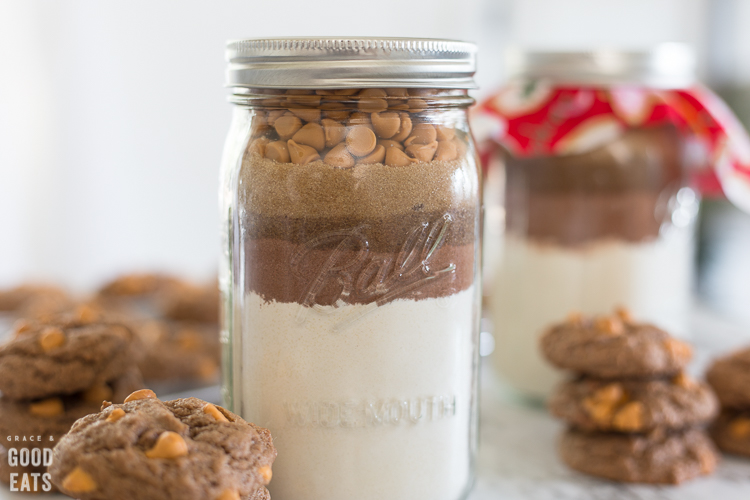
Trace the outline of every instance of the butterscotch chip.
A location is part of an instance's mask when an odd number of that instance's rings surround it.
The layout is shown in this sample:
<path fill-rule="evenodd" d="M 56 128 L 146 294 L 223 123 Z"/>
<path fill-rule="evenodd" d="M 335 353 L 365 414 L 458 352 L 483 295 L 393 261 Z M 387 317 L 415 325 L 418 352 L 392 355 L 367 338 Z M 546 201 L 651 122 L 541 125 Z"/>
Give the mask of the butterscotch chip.
<path fill-rule="evenodd" d="M 296 132 L 292 139 L 296 143 L 309 146 L 319 151 L 325 147 L 326 141 L 323 128 L 320 124 L 314 123 L 308 123 Z"/>
<path fill-rule="evenodd" d="M 360 125 L 358 125 L 351 128 L 346 137 L 346 147 L 353 156 L 363 157 L 371 153 L 375 148 L 377 144 L 377 139 L 375 133 L 370 129 Z"/>
<path fill-rule="evenodd" d="M 357 164 L 368 164 L 383 163 L 385 157 L 386 151 L 383 145 L 376 145 L 375 149 L 368 155 L 357 159 Z"/>
<path fill-rule="evenodd" d="M 416 113 L 424 111 L 427 107 L 426 101 L 422 99 L 410 99 L 406 102 L 408 106 L 411 111 Z"/>
<path fill-rule="evenodd" d="M 346 121 L 350 116 L 350 112 L 345 106 L 341 109 L 332 109 L 323 111 L 322 117 L 342 122 Z"/>
<path fill-rule="evenodd" d="M 285 141 L 291 138 L 302 126 L 302 122 L 299 117 L 298 117 L 293 114 L 286 114 L 275 121 L 274 127 L 281 140 Z"/>
<path fill-rule="evenodd" d="M 438 144 L 434 159 L 437 161 L 452 161 L 458 158 L 458 150 L 455 143 L 451 141 L 442 141 L 438 143 Z"/>
<path fill-rule="evenodd" d="M 455 136 L 455 130 L 454 128 L 441 125 L 436 125 L 436 135 L 438 141 L 448 141 L 452 140 Z"/>
<path fill-rule="evenodd" d="M 359 99 L 358 104 L 358 108 L 360 111 L 374 113 L 382 111 L 388 109 L 388 104 L 387 99 L 366 97 Z"/>
<path fill-rule="evenodd" d="M 298 96 L 314 95 L 317 93 L 312 89 L 286 89 L 279 92 L 287 95 Z M 268 90 L 273 90 L 272 88 Z"/>
<path fill-rule="evenodd" d="M 261 156 L 265 156 L 266 145 L 270 142 L 268 138 L 264 137 L 260 137 L 251 141 L 247 149 L 247 153 L 255 153 Z"/>
<path fill-rule="evenodd" d="M 290 160 L 290 156 L 286 141 L 281 140 L 268 143 L 265 148 L 265 157 L 271 159 L 280 163 L 289 163 Z"/>
<path fill-rule="evenodd" d="M 672 383 L 676 385 L 689 390 L 698 387 L 697 381 L 691 377 L 685 372 L 681 372 L 672 379 Z"/>
<path fill-rule="evenodd" d="M 65 410 L 62 400 L 59 398 L 51 398 L 41 401 L 29 404 L 29 413 L 36 416 L 48 418 L 55 417 L 63 414 Z"/>
<path fill-rule="evenodd" d="M 418 161 L 427 162 L 432 161 L 433 158 L 438 147 L 438 142 L 434 141 L 433 143 L 427 144 L 413 144 L 405 148 L 405 152 L 410 156 L 418 160 Z"/>
<path fill-rule="evenodd" d="M 665 341 L 665 345 L 667 349 L 672 355 L 675 359 L 684 361 L 685 362 L 689 361 L 692 357 L 692 347 L 686 343 L 676 339 L 670 338 Z"/>
<path fill-rule="evenodd" d="M 219 369 L 219 367 L 215 360 L 208 358 L 204 358 L 199 361 L 197 366 L 196 373 L 198 377 L 206 380 L 211 379 L 215 377 Z"/>
<path fill-rule="evenodd" d="M 14 327 L 14 332 L 15 336 L 17 336 L 27 332 L 31 330 L 32 325 L 28 320 L 20 319 L 15 322 Z"/>
<path fill-rule="evenodd" d="M 392 140 L 386 140 L 382 139 L 378 141 L 378 144 L 384 146 L 384 148 L 388 149 L 389 148 L 394 147 L 402 151 L 404 150 L 404 146 L 399 142 Z"/>
<path fill-rule="evenodd" d="M 270 466 L 263 466 L 258 469 L 258 471 L 263 479 L 264 483 L 265 484 L 267 484 L 271 481 L 272 477 L 272 470 Z"/>
<path fill-rule="evenodd" d="M 626 432 L 635 432 L 643 429 L 643 406 L 639 401 L 634 401 L 624 405 L 614 416 L 612 422 L 615 429 Z"/>
<path fill-rule="evenodd" d="M 88 493 L 96 490 L 98 486 L 92 477 L 80 467 L 75 467 L 63 480 L 61 484 L 63 491 L 74 494 L 79 493 Z"/>
<path fill-rule="evenodd" d="M 203 412 L 213 417 L 215 420 L 223 422 L 229 422 L 225 415 L 218 410 L 216 406 L 208 402 L 203 408 Z"/>
<path fill-rule="evenodd" d="M 286 110 L 281 109 L 279 110 L 272 110 L 268 112 L 267 118 L 266 120 L 268 124 L 269 125 L 273 127 L 274 126 L 277 119 L 283 116 L 286 112 Z"/>
<path fill-rule="evenodd" d="M 321 122 L 323 128 L 325 143 L 325 147 L 332 148 L 342 142 L 346 136 L 346 127 L 341 123 L 335 120 L 327 118 L 323 118 Z"/>
<path fill-rule="evenodd" d="M 103 401 L 112 399 L 113 393 L 112 389 L 106 385 L 98 385 L 90 388 L 83 392 L 82 395 L 83 400 L 90 403 L 101 404 Z"/>
<path fill-rule="evenodd" d="M 315 148 L 305 145 L 296 143 L 293 139 L 287 142 L 291 162 L 300 165 L 306 165 L 312 161 L 316 161 L 320 159 L 318 152 Z"/>
<path fill-rule="evenodd" d="M 729 431 L 731 435 L 738 439 L 744 439 L 750 436 L 750 418 L 744 417 L 738 417 L 731 421 L 729 427 Z"/>
<path fill-rule="evenodd" d="M 356 94 L 360 97 L 373 97 L 382 98 L 388 95 L 385 89 L 379 88 L 366 88 L 368 89 L 363 89 Z"/>
<path fill-rule="evenodd" d="M 417 161 L 409 156 L 404 152 L 399 149 L 394 147 L 386 148 L 385 163 L 386 165 L 394 167 L 401 167 L 409 165 Z"/>
<path fill-rule="evenodd" d="M 340 143 L 332 148 L 326 155 L 324 158 L 324 162 L 333 166 L 340 168 L 352 168 L 355 164 L 355 160 L 348 150 L 346 144 Z"/>
<path fill-rule="evenodd" d="M 157 399 L 156 394 L 152 390 L 146 389 L 141 389 L 130 394 L 124 401 L 126 403 L 133 401 L 141 400 L 146 399 Z"/>
<path fill-rule="evenodd" d="M 290 112 L 301 119 L 307 122 L 320 122 L 322 110 L 315 108 L 307 109 L 309 108 L 290 108 Z"/>
<path fill-rule="evenodd" d="M 65 334 L 60 328 L 54 327 L 49 327 L 44 329 L 39 339 L 39 343 L 44 351 L 49 351 L 57 348 L 61 346 L 65 343 Z"/>
<path fill-rule="evenodd" d="M 611 317 L 606 317 L 602 318 L 598 318 L 595 323 L 595 327 L 601 332 L 610 335 L 620 335 L 624 333 L 624 328 L 622 323 L 619 319 Z"/>
<path fill-rule="evenodd" d="M 462 157 L 466 155 L 468 150 L 468 147 L 467 143 L 457 137 L 454 137 L 451 142 L 453 142 L 456 146 L 457 151 L 459 157 Z"/>
<path fill-rule="evenodd" d="M 121 408 L 114 408 L 109 414 L 106 419 L 106 422 L 112 423 L 116 422 L 122 418 L 126 415 L 126 412 Z"/>
<path fill-rule="evenodd" d="M 355 88 L 353 89 L 338 89 L 334 90 L 334 94 L 340 96 L 351 96 L 357 94 L 360 90 Z"/>
<path fill-rule="evenodd" d="M 188 455 L 188 448 L 187 444 L 182 436 L 172 431 L 165 431 L 159 435 L 155 444 L 152 448 L 146 451 L 145 454 L 148 458 L 156 458 L 173 459 Z"/>
<path fill-rule="evenodd" d="M 69 433 L 58 440 L 49 472 L 53 483 L 60 485 L 76 466 L 81 466 L 101 489 L 93 495 L 78 493 L 74 497 L 83 500 L 100 500 L 106 498 L 131 498 L 139 500 L 213 500 L 227 494 L 222 498 L 233 498 L 231 491 L 237 492 L 241 499 L 268 500 L 268 494 L 263 487 L 270 478 L 270 470 L 276 455 L 270 433 L 221 408 L 215 408 L 227 418 L 220 422 L 206 410 L 208 403 L 194 397 L 172 401 L 146 400 L 137 405 L 124 405 L 128 415 L 112 422 L 105 420 L 122 406 L 116 406 L 80 419 Z"/>
<path fill-rule="evenodd" d="M 371 116 L 371 121 L 375 132 L 380 138 L 387 139 L 392 137 L 400 130 L 401 124 L 401 118 L 398 113 L 392 112 L 386 113 L 373 113 Z"/>
<path fill-rule="evenodd" d="M 633 317 L 630 311 L 627 309 L 623 307 L 618 307 L 615 311 L 616 315 L 620 318 L 619 319 L 625 323 L 628 323 L 633 322 Z"/>
<path fill-rule="evenodd" d="M 372 126 L 370 117 L 371 115 L 370 113 L 360 112 L 351 113 L 347 121 L 347 126 L 351 127 L 360 126 L 364 126 L 372 130 Z"/>
<path fill-rule="evenodd" d="M 90 305 L 85 304 L 78 307 L 75 312 L 75 315 L 78 321 L 83 324 L 90 324 L 100 320 L 102 316 L 101 311 L 94 307 Z"/>
<path fill-rule="evenodd" d="M 237 490 L 233 489 L 225 489 L 217 498 L 216 496 L 216 500 L 241 500 L 241 498 Z"/>
<path fill-rule="evenodd" d="M 319 107 L 322 98 L 318 95 L 290 95 L 286 99 L 287 105 L 299 105 L 313 107 Z"/>
<path fill-rule="evenodd" d="M 407 97 L 409 96 L 408 92 L 406 88 L 388 88 L 384 89 L 387 95 L 393 97 Z"/>
<path fill-rule="evenodd" d="M 406 140 L 410 135 L 412 131 L 412 121 L 408 113 L 400 113 L 401 123 L 400 128 L 397 134 L 390 139 L 400 143 Z"/>
<path fill-rule="evenodd" d="M 196 351 L 202 348 L 203 343 L 201 334 L 195 330 L 189 329 L 185 329 L 178 332 L 176 336 L 176 341 L 182 351 Z"/>
<path fill-rule="evenodd" d="M 436 141 L 437 133 L 434 126 L 429 124 L 422 123 L 415 126 L 414 127 L 411 134 L 404 143 L 407 147 L 413 144 L 430 144 Z"/>

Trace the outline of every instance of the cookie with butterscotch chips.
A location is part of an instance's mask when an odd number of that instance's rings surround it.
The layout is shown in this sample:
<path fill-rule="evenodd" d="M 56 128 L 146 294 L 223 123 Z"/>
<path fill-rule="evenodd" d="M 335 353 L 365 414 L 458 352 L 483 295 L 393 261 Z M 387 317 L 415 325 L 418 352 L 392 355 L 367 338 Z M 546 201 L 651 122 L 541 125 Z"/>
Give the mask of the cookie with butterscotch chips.
<path fill-rule="evenodd" d="M 653 377 L 676 375 L 684 369 L 692 357 L 692 349 L 690 345 L 672 337 L 666 331 L 647 323 L 639 323 L 632 320 L 627 312 L 619 311 L 611 316 L 589 317 L 574 314 L 565 321 L 550 328 L 541 339 L 541 350 L 548 361 L 559 368 L 594 377 L 603 378 Z"/>
<path fill-rule="evenodd" d="M 82 418 L 55 447 L 50 472 L 54 483 L 63 493 L 82 500 L 115 500 L 136 498 L 140 500 L 259 500 L 268 498 L 265 488 L 272 476 L 271 468 L 276 454 L 269 431 L 247 422 L 238 416 L 220 407 L 195 398 L 159 401 L 151 391 L 143 390 L 130 395 L 122 405 L 104 405 L 99 413 Z"/>

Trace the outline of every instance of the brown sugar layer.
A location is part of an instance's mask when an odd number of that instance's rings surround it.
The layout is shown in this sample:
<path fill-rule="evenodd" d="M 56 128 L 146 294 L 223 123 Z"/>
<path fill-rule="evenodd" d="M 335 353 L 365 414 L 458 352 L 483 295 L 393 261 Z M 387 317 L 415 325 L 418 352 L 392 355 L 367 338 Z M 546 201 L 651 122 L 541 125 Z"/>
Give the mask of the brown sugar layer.
<path fill-rule="evenodd" d="M 524 159 L 508 157 L 506 161 L 507 225 L 508 231 L 535 240 L 562 245 L 573 246 L 604 238 L 612 238 L 635 242 L 657 237 L 661 226 L 669 221 L 668 201 L 684 183 L 681 138 L 674 128 L 632 129 L 609 144 L 582 154 Z"/>
<path fill-rule="evenodd" d="M 246 289 L 260 295 L 267 301 L 302 304 L 306 306 L 333 305 L 339 301 L 349 304 L 383 304 L 399 299 L 416 300 L 448 296 L 468 288 L 473 283 L 477 262 L 474 244 L 440 246 L 430 253 L 432 247 L 421 240 L 399 252 L 374 252 L 352 241 L 341 241 L 341 246 L 334 249 L 318 249 L 277 239 L 248 240 L 245 249 L 252 258 L 246 259 L 245 277 Z"/>
<path fill-rule="evenodd" d="M 305 165 L 278 162 L 250 153 L 243 161 L 239 179 L 239 205 L 250 215 L 309 219 L 344 218 L 359 220 L 376 220 L 419 212 L 429 214 L 439 212 L 444 213 L 464 210 L 476 206 L 479 180 L 476 168 L 467 160 L 419 162 L 402 167 L 387 166 L 381 163 L 356 165 L 350 168 L 337 168 L 322 161 L 314 161 Z"/>

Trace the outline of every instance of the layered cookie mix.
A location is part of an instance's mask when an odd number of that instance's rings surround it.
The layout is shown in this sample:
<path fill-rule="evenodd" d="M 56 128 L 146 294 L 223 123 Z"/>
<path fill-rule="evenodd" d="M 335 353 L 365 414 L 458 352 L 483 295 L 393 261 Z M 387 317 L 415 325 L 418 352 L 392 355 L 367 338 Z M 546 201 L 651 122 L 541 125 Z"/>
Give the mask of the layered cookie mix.
<path fill-rule="evenodd" d="M 82 500 L 110 500 L 114 498 L 136 498 L 144 500 L 260 500 L 269 498 L 265 487 L 270 481 L 276 452 L 269 432 L 218 406 L 193 398 L 159 401 L 151 391 L 144 390 L 131 394 L 122 405 L 104 404 L 100 412 L 82 418 L 54 449 L 53 463 L 50 469 L 52 480 L 62 492 Z"/>
<path fill-rule="evenodd" d="M 750 456 L 750 348 L 743 348 L 728 354 L 714 361 L 707 371 L 707 380 L 716 392 L 722 406 L 722 414 L 711 427 L 712 436 L 719 448 L 726 452 L 739 455 Z"/>
<path fill-rule="evenodd" d="M 475 344 L 468 326 L 476 320 L 476 275 L 478 268 L 479 176 L 461 110 L 433 109 L 434 100 L 452 99 L 453 91 L 390 89 L 347 89 L 269 94 L 256 114 L 238 178 L 237 221 L 241 242 L 243 316 L 233 344 L 235 364 L 235 401 L 254 401 L 243 408 L 243 416 L 270 428 L 278 439 L 277 481 L 270 488 L 273 497 L 345 499 L 357 492 L 367 492 L 367 499 L 389 497 L 395 487 L 400 498 L 430 497 L 435 499 L 459 497 L 469 477 L 471 400 Z M 316 472 L 320 463 L 336 474 L 336 488 L 331 491 L 329 479 Z M 352 463 L 371 463 L 350 474 Z"/>
<path fill-rule="evenodd" d="M 585 473 L 617 481 L 662 484 L 678 483 L 713 471 L 718 460 L 717 452 L 703 428 L 717 416 L 719 405 L 716 396 L 708 385 L 690 378 L 684 371 L 693 354 L 690 346 L 669 336 L 666 332 L 651 325 L 635 322 L 626 310 L 618 310 L 616 314 L 589 319 L 579 314 L 570 315 L 565 322 L 552 326 L 541 340 L 541 352 L 554 366 L 575 372 L 576 377 L 558 385 L 548 403 L 551 413 L 569 425 L 559 444 L 560 457 L 569 467 Z"/>

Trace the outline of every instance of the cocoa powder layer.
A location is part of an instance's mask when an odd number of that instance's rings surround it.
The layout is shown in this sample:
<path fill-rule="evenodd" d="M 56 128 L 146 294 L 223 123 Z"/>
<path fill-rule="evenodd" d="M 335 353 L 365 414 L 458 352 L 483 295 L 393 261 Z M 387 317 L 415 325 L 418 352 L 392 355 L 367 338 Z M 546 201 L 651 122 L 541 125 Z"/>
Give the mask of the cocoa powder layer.
<path fill-rule="evenodd" d="M 376 252 L 355 244 L 345 244 L 339 249 L 320 249 L 276 239 L 249 239 L 244 247 L 251 257 L 245 260 L 245 288 L 260 295 L 267 301 L 302 304 L 306 306 L 321 305 L 333 305 L 338 299 L 348 304 L 362 304 L 375 303 L 382 305 L 396 299 L 416 300 L 448 296 L 468 288 L 473 282 L 476 271 L 475 247 L 473 243 L 458 246 L 446 245 L 437 248 L 426 260 L 421 246 L 414 252 Z"/>
<path fill-rule="evenodd" d="M 643 241 L 657 237 L 661 226 L 669 221 L 671 214 L 666 203 L 684 184 L 682 145 L 679 133 L 673 128 L 632 129 L 611 143 L 584 154 L 526 159 L 508 157 L 506 163 L 507 174 L 506 197 L 508 231 L 534 240 L 561 245 L 575 246 L 599 239 L 614 238 L 631 242 Z"/>

